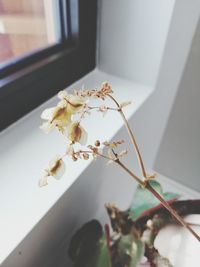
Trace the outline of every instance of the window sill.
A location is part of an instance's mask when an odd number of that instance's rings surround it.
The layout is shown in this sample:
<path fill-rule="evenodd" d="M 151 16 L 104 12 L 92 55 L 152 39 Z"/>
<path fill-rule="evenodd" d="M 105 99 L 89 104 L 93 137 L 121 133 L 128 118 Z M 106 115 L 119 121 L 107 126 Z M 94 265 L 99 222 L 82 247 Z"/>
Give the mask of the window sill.
<path fill-rule="evenodd" d="M 56 96 L 48 101 L 38 108 L 5 130 L 0 135 L 0 151 L 1 173 L 0 186 L 1 190 L 0 201 L 1 218 L 0 223 L 0 264 L 6 259 L 13 250 L 33 228 L 81 174 L 91 163 L 91 161 L 81 161 L 77 163 L 67 162 L 67 170 L 65 176 L 58 182 L 52 179 L 47 187 L 41 189 L 38 186 L 38 180 L 41 174 L 41 170 L 47 165 L 49 160 L 57 153 L 63 153 L 65 142 L 55 131 L 47 136 L 38 128 L 41 123 L 40 114 L 45 108 L 50 107 L 57 102 Z M 104 81 L 109 81 L 113 87 L 116 96 L 119 101 L 132 100 L 135 104 L 126 108 L 127 117 L 130 118 L 133 114 L 142 104 L 152 92 L 152 88 L 139 85 L 99 71 L 95 70 L 74 84 L 69 88 L 81 88 L 83 84 L 87 87 L 95 87 L 100 85 Z M 122 126 L 122 120 L 116 119 L 113 114 L 107 114 L 103 120 L 102 115 L 97 113 L 85 121 L 85 128 L 90 132 L 90 138 L 89 142 L 93 142 L 97 138 L 103 137 L 108 140 L 112 138 Z M 102 125 L 110 125 L 106 128 Z M 100 122 L 97 124 L 97 118 Z"/>

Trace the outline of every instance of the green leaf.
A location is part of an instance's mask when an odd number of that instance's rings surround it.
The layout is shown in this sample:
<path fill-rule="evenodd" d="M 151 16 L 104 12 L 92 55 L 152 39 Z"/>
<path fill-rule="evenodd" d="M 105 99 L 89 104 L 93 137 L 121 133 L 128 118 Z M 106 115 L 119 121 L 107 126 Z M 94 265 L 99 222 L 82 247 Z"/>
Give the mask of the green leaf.
<path fill-rule="evenodd" d="M 96 220 L 92 220 L 81 227 L 74 235 L 71 240 L 68 252 L 69 256 L 74 263 L 74 267 L 111 267 L 110 257 L 109 256 L 109 252 L 106 245 L 106 238 L 103 232 L 101 224 Z"/>
<path fill-rule="evenodd" d="M 141 260 L 141 259 L 144 255 L 144 244 L 141 240 L 137 240 L 131 235 L 126 235 L 121 237 L 118 246 L 118 254 L 120 266 L 135 267 L 137 267 Z"/>
<path fill-rule="evenodd" d="M 146 189 L 142 187 L 139 185 L 136 190 L 134 195 L 132 203 L 130 209 L 130 213 L 132 220 L 136 220 L 143 212 L 154 207 L 155 207 L 161 203 L 155 198 L 153 194 Z M 150 183 L 150 185 L 160 194 L 161 194 L 166 201 L 170 201 L 170 200 L 178 198 L 179 196 L 178 194 L 169 192 L 163 193 L 163 190 L 159 182 L 155 181 L 156 180 L 152 180 L 148 182 Z"/>
<path fill-rule="evenodd" d="M 104 233 L 103 235 L 98 246 L 98 248 L 96 258 L 96 264 L 92 267 L 111 267 L 111 263 L 108 249 L 106 243 L 106 238 Z"/>

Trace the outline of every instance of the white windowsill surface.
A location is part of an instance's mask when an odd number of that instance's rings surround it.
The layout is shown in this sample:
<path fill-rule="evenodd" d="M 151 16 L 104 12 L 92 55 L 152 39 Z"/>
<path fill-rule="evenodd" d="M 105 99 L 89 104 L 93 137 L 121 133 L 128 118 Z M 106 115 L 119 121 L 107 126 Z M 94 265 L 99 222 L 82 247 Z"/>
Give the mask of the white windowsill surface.
<path fill-rule="evenodd" d="M 0 161 L 1 171 L 0 186 L 1 190 L 0 197 L 0 209 L 1 213 L 0 224 L 0 265 L 41 219 L 88 166 L 92 161 L 80 161 L 75 163 L 70 160 L 66 161 L 67 168 L 64 176 L 59 182 L 51 179 L 47 187 L 43 188 L 38 188 L 38 180 L 41 175 L 42 171 L 48 164 L 49 160 L 53 158 L 55 154 L 62 154 L 65 150 L 65 141 L 56 131 L 46 136 L 39 128 L 41 123 L 40 114 L 46 108 L 53 106 L 57 103 L 57 97 L 53 98 L 4 131 L 0 135 Z M 104 81 L 109 81 L 113 88 L 116 98 L 120 101 L 132 101 L 133 105 L 127 107 L 125 112 L 129 119 L 148 97 L 154 89 L 152 88 L 140 85 L 102 72 L 96 69 L 68 88 L 73 89 L 81 88 L 83 84 L 86 87 L 98 87 Z M 89 133 L 89 138 L 88 143 L 92 143 L 95 139 L 111 139 L 122 126 L 122 121 L 117 118 L 118 114 L 107 114 L 104 119 L 101 114 L 96 113 L 84 121 L 83 125 Z"/>

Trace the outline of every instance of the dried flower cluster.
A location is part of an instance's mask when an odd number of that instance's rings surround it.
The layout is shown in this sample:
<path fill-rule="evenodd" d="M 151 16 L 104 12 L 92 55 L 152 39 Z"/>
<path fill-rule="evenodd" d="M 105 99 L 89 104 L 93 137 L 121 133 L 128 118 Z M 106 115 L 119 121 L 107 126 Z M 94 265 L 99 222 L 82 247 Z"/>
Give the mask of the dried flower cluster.
<path fill-rule="evenodd" d="M 110 85 L 106 82 L 105 82 L 103 83 L 102 84 L 102 85 L 100 89 L 83 90 L 75 91 L 75 95 L 79 97 L 86 97 L 99 98 L 103 100 L 105 100 L 108 95 L 113 93 L 113 92 Z"/>
<path fill-rule="evenodd" d="M 62 134 L 67 137 L 68 141 L 67 151 L 65 153 L 63 157 L 57 157 L 52 161 L 50 163 L 48 169 L 45 170 L 43 175 L 39 182 L 40 187 L 48 184 L 48 177 L 51 176 L 57 179 L 59 173 L 59 177 L 64 174 L 65 165 L 63 158 L 66 156 L 70 157 L 74 162 L 80 159 L 88 160 L 91 156 L 94 158 L 101 156 L 108 159 L 109 163 L 127 154 L 126 150 L 121 151 L 119 154 L 115 154 L 114 149 L 125 141 L 107 142 L 101 142 L 97 139 L 94 145 L 87 145 L 87 139 L 88 135 L 85 129 L 81 125 L 82 120 L 84 119 L 86 114 L 90 114 L 92 110 L 100 111 L 104 116 L 108 110 L 117 110 L 116 108 L 105 106 L 107 105 L 102 105 L 95 107 L 89 105 L 89 100 L 93 98 L 97 98 L 103 101 L 113 93 L 110 85 L 106 82 L 98 89 L 74 91 L 74 94 L 69 94 L 65 91 L 60 91 L 57 96 L 60 100 L 56 106 L 48 109 L 44 110 L 40 117 L 45 120 L 45 121 L 40 128 L 46 133 L 48 133 L 54 129 L 57 129 Z M 74 145 L 77 143 L 82 146 L 80 150 L 75 150 Z M 121 104 L 121 108 L 127 106 L 131 102 L 125 102 Z M 108 149 L 105 155 L 101 153 L 104 146 Z"/>

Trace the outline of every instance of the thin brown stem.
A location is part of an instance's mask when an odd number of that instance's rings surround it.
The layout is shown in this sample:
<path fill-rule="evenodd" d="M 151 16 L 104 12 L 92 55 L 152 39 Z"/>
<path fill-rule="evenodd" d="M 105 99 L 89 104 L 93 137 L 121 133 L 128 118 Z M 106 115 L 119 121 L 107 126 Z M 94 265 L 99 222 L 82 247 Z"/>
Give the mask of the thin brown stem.
<path fill-rule="evenodd" d="M 97 106 L 88 106 L 88 109 L 91 110 L 96 109 L 100 109 L 100 107 L 99 106 L 95 107 Z M 107 107 L 106 108 L 107 110 L 118 111 L 118 109 L 117 108 Z"/>
<path fill-rule="evenodd" d="M 161 203 L 170 213 L 181 225 L 188 229 L 193 236 L 200 242 L 200 236 L 191 228 L 189 224 L 185 222 L 175 210 L 170 206 L 156 190 L 151 186 L 149 182 L 144 182 L 139 179 L 141 178 L 139 178 L 120 161 L 118 160 L 117 159 L 116 163 L 120 166 L 133 178 L 142 186 L 143 186 L 157 198 Z"/>
<path fill-rule="evenodd" d="M 126 118 L 123 111 L 120 106 L 120 105 L 112 95 L 108 95 L 115 103 L 116 104 L 118 108 L 118 112 L 119 112 L 124 122 L 125 126 L 127 130 L 131 140 L 136 152 L 141 169 L 143 177 L 146 178 L 147 178 L 146 170 L 145 169 L 141 154 L 139 148 L 139 147 L 136 141 L 132 131 Z"/>
<path fill-rule="evenodd" d="M 129 175 L 133 177 L 141 186 L 144 186 L 144 182 L 131 171 L 119 160 L 114 161 L 120 166 L 128 173 L 129 173 Z"/>

